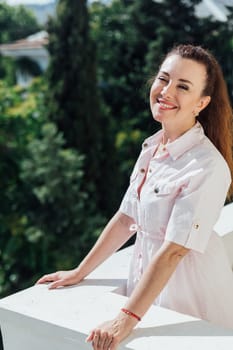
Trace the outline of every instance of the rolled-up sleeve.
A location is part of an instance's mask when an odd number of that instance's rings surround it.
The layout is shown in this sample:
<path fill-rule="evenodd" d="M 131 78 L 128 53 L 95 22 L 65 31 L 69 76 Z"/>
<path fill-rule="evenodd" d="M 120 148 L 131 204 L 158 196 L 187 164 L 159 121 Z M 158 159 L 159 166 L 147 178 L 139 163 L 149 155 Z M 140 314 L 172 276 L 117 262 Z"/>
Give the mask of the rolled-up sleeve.
<path fill-rule="evenodd" d="M 134 216 L 134 201 L 132 199 L 132 189 L 130 187 L 132 186 L 129 186 L 123 198 L 119 208 L 119 211 L 133 218 Z"/>
<path fill-rule="evenodd" d="M 205 251 L 214 226 L 220 214 L 222 208 L 224 204 L 231 180 L 230 172 L 226 162 L 220 161 L 209 167 L 209 169 L 204 168 L 200 168 L 195 171 L 190 173 L 185 186 L 180 192 L 175 201 L 168 223 L 166 231 L 165 240 L 167 240 L 182 245 L 189 249 L 195 250 L 202 253 Z"/>

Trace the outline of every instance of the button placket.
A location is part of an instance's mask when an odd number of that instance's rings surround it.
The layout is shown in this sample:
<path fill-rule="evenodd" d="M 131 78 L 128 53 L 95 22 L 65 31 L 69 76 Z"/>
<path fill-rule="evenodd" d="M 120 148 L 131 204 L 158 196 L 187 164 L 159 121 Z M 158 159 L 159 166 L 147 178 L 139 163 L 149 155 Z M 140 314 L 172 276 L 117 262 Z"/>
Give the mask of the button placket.
<path fill-rule="evenodd" d="M 136 259 L 137 263 L 136 268 L 136 280 L 139 281 L 143 273 L 143 233 L 140 226 L 137 224 L 132 224 L 129 229 L 133 232 L 137 232 L 137 242 Z"/>
<path fill-rule="evenodd" d="M 140 280 L 143 273 L 143 241 L 142 232 L 139 231 L 138 233 L 140 241 L 140 245 L 137 256 L 137 278 L 138 282 Z"/>

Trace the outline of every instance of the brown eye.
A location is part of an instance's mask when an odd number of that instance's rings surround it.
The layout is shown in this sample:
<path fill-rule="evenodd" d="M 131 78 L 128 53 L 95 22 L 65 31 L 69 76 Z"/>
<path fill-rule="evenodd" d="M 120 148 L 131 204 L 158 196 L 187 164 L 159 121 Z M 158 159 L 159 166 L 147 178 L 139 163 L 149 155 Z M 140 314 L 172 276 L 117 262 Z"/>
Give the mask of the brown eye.
<path fill-rule="evenodd" d="M 179 89 L 180 88 L 187 91 L 188 89 L 189 91 L 189 87 L 185 85 L 179 85 Z"/>
<path fill-rule="evenodd" d="M 169 82 L 168 81 L 165 77 L 160 76 L 159 75 L 158 80 L 165 82 Z"/>

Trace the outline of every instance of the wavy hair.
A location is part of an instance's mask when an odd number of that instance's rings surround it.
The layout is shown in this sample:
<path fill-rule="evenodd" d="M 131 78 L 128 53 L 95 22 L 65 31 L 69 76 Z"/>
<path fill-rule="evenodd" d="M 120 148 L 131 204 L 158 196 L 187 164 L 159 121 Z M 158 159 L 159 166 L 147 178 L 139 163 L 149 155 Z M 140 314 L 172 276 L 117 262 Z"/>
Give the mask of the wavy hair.
<path fill-rule="evenodd" d="M 209 51 L 204 49 L 200 46 L 189 45 L 180 45 L 176 46 L 167 54 L 166 58 L 175 54 L 183 58 L 193 60 L 205 66 L 206 70 L 206 83 L 201 96 L 210 96 L 211 100 L 207 107 L 201 111 L 197 119 L 203 127 L 205 133 L 220 152 L 225 159 L 230 169 L 232 177 L 233 178 L 232 133 L 232 127 L 233 115 L 227 88 L 221 68 L 214 56 Z M 232 181 L 228 194 L 228 199 L 230 199 L 233 194 L 233 183 Z"/>

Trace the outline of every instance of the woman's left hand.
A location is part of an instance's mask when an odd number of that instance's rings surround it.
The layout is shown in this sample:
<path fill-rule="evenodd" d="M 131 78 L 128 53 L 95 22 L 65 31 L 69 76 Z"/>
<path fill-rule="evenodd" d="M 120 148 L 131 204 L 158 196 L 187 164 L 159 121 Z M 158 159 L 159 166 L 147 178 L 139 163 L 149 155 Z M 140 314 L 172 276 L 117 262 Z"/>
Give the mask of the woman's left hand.
<path fill-rule="evenodd" d="M 131 317 L 122 313 L 120 313 L 115 319 L 108 321 L 104 323 L 92 330 L 88 337 L 86 338 L 86 342 L 92 342 L 93 350 L 116 350 L 120 342 L 128 336 L 134 327 L 137 323 L 137 320 L 135 320 Z"/>

